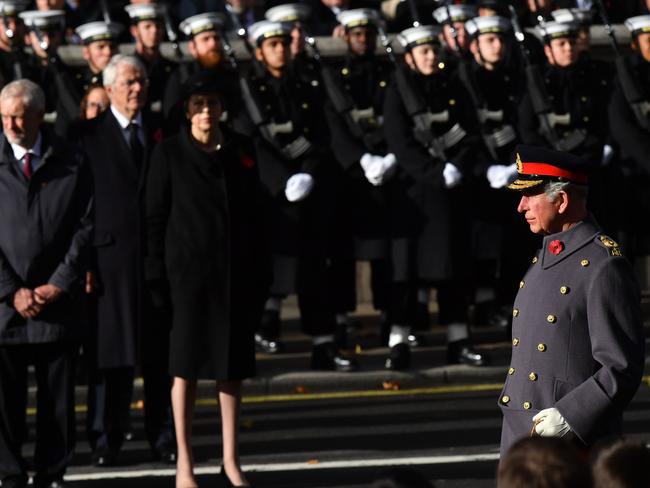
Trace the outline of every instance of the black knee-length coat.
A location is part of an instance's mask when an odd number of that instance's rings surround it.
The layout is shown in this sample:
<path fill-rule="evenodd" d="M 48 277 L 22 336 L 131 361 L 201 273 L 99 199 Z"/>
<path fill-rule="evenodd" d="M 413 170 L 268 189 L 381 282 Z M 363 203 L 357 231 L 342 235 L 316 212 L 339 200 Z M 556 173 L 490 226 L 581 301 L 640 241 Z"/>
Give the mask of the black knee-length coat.
<path fill-rule="evenodd" d="M 160 143 L 152 157 L 146 188 L 146 242 L 145 275 L 155 301 L 171 313 L 172 325 L 170 336 L 170 374 L 184 378 L 211 377 L 219 380 L 240 379 L 253 375 L 255 370 L 253 334 L 259 319 L 270 280 L 268 253 L 263 231 L 259 181 L 254 152 L 248 139 L 233 133 L 225 133 L 225 143 L 219 151 L 209 154 L 194 146 L 188 128 Z"/>

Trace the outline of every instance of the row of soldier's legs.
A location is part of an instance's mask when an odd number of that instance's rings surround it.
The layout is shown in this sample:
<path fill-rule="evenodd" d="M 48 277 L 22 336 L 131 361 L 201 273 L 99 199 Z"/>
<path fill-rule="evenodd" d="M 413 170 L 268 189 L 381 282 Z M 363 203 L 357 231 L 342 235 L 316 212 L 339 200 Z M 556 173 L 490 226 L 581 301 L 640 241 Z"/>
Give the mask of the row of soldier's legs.
<path fill-rule="evenodd" d="M 34 364 L 37 389 L 36 440 L 34 459 L 37 484 L 46 484 L 52 481 L 61 479 L 72 456 L 75 442 L 74 378 L 77 348 L 68 343 L 50 343 L 0 347 L 0 478 L 11 476 L 25 476 L 27 466 L 21 452 L 22 446 L 27 436 L 26 418 L 27 380 L 28 364 Z"/>

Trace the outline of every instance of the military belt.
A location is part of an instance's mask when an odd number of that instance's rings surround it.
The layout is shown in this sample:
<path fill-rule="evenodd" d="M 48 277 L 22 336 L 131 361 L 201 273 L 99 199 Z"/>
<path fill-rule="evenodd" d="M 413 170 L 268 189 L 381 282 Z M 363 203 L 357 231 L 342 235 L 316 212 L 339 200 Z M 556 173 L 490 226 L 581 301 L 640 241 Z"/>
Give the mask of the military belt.
<path fill-rule="evenodd" d="M 494 131 L 490 134 L 485 137 L 487 144 L 491 147 L 500 148 L 505 146 L 515 140 L 517 136 L 514 129 L 511 125 L 505 125 L 499 129 Z"/>

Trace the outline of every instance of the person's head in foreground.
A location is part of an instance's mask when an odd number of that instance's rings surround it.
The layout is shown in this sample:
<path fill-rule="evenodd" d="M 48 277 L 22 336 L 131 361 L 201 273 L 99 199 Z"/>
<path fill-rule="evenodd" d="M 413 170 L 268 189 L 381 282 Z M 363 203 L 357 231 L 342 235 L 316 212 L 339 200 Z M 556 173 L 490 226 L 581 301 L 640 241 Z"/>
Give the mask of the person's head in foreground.
<path fill-rule="evenodd" d="M 650 486 L 650 452 L 643 442 L 619 441 L 600 452 L 595 461 L 593 466 L 594 488 L 646 488 Z"/>

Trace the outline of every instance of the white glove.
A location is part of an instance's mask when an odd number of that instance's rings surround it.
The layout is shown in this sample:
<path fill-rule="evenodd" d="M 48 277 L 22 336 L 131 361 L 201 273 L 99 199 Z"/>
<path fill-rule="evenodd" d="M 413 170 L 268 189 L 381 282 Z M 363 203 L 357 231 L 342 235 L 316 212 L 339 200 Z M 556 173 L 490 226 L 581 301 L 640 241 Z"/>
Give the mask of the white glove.
<path fill-rule="evenodd" d="M 571 431 L 570 427 L 559 411 L 559 410 L 553 407 L 553 408 L 544 409 L 534 416 L 532 420 L 535 422 L 535 430 L 538 435 L 545 437 L 563 437 Z"/>
<path fill-rule="evenodd" d="M 602 167 L 608 166 L 612 159 L 614 155 L 614 150 L 612 146 L 606 143 L 603 147 L 602 157 L 601 162 L 601 166 L 604 166 Z"/>
<path fill-rule="evenodd" d="M 462 174 L 458 169 L 453 163 L 447 162 L 443 170 L 443 175 L 445 182 L 445 188 L 451 189 L 457 186 L 460 182 L 462 178 Z"/>
<path fill-rule="evenodd" d="M 375 186 L 379 186 L 386 182 L 393 175 L 396 165 L 396 158 L 394 154 L 391 153 L 383 157 L 377 156 L 372 156 L 372 160 L 370 164 L 367 164 L 367 168 L 365 171 L 365 176 L 370 183 Z"/>
<path fill-rule="evenodd" d="M 301 201 L 309 195 L 313 187 L 314 183 L 313 177 L 306 173 L 297 173 L 289 178 L 286 184 L 285 191 L 285 195 L 288 201 L 293 202 Z"/>
<path fill-rule="evenodd" d="M 492 165 L 488 167 L 486 175 L 491 187 L 497 189 L 501 188 L 512 182 L 512 181 L 517 173 L 516 163 L 511 165 Z"/>

